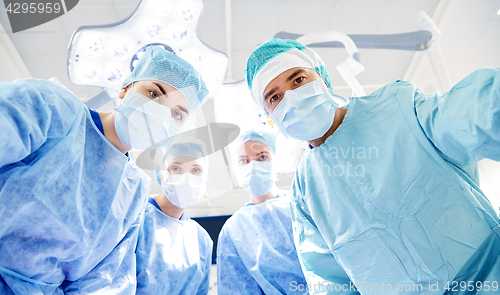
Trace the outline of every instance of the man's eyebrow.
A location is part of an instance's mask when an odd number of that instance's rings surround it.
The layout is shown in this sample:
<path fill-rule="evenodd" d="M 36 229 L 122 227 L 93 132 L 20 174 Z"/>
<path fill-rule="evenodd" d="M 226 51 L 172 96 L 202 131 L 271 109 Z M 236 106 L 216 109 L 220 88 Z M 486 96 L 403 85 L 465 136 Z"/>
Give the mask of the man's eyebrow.
<path fill-rule="evenodd" d="M 189 115 L 189 111 L 180 105 L 177 105 L 178 108 L 185 113 Z"/>
<path fill-rule="evenodd" d="M 286 82 L 288 82 L 292 80 L 297 76 L 300 74 L 305 72 L 305 69 L 300 68 L 295 71 L 287 78 Z M 265 101 L 273 94 L 278 90 L 278 87 L 274 87 L 274 88 L 270 90 L 270 91 L 266 93 L 264 97 L 264 101 Z"/>
<path fill-rule="evenodd" d="M 305 70 L 301 68 L 302 69 L 298 69 L 291 74 L 287 79 L 286 81 L 288 82 L 292 80 L 297 76 L 300 74 L 305 72 Z"/>
<path fill-rule="evenodd" d="M 270 95 L 271 96 L 273 94 L 278 90 L 278 87 L 274 87 L 274 88 L 270 90 L 270 91 L 266 93 L 264 97 L 264 101 L 266 101 Z"/>

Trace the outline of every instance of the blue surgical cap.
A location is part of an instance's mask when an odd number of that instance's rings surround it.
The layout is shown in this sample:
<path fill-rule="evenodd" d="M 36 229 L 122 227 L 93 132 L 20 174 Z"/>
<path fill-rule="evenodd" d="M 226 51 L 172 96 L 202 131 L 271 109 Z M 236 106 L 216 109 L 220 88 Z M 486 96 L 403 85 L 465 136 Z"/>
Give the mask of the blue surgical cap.
<path fill-rule="evenodd" d="M 199 143 L 194 142 L 192 141 L 180 142 L 176 142 L 172 144 L 165 148 L 165 152 L 162 158 L 162 164 L 166 163 L 167 167 L 174 159 L 181 157 L 190 157 L 199 160 L 202 166 L 206 169 L 208 168 L 208 160 L 205 156 L 206 154 L 205 149 L 203 145 Z M 161 186 L 161 175 L 160 177 L 162 167 L 156 167 L 155 172 L 156 183 Z"/>
<path fill-rule="evenodd" d="M 324 63 L 321 59 L 315 52 L 304 45 L 294 40 L 272 39 L 257 47 L 248 58 L 245 70 L 245 76 L 248 86 L 252 93 L 252 97 L 260 108 L 264 109 L 263 98 L 264 90 L 270 82 L 282 73 L 292 68 L 300 67 L 315 69 L 323 79 L 333 95 L 333 89 L 331 85 L 331 79 L 327 69 Z"/>
<path fill-rule="evenodd" d="M 186 99 L 190 107 L 190 113 L 195 112 L 205 102 L 208 97 L 209 92 L 205 85 L 200 74 L 196 71 L 192 65 L 176 55 L 159 46 L 149 46 L 139 60 L 133 71 L 127 76 L 122 86 L 125 87 L 136 81 L 153 80 L 163 82 L 173 87 L 182 93 Z"/>
<path fill-rule="evenodd" d="M 271 130 L 266 129 L 263 127 L 256 127 L 243 132 L 239 135 L 235 142 L 235 147 L 237 148 L 243 144 L 249 141 L 258 141 L 263 143 L 267 145 L 271 150 L 274 156 L 276 153 L 276 144 L 277 134 Z"/>

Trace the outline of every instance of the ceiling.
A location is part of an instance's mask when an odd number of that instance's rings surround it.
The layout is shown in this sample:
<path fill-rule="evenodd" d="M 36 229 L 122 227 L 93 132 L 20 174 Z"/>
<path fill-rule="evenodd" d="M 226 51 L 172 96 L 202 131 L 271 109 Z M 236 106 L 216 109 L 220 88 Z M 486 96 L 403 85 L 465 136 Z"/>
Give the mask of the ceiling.
<path fill-rule="evenodd" d="M 267 1 L 261 0 L 205 0 L 203 12 L 199 20 L 197 32 L 200 39 L 209 46 L 230 56 L 230 66 L 226 79 L 227 83 L 242 80 L 246 58 L 257 45 L 271 38 L 278 32 L 283 31 L 300 34 L 332 30 L 340 31 L 349 34 L 393 34 L 415 31 L 419 29 L 412 19 L 413 14 L 421 10 L 430 15 L 443 35 L 438 43 L 443 57 L 442 61 L 453 85 L 479 67 L 500 66 L 500 17 L 497 13 L 500 8 L 500 0 L 310 0 L 306 1 L 282 0 Z M 84 25 L 101 25 L 117 22 L 129 16 L 138 4 L 139 0 L 81 0 L 75 8 L 59 18 L 34 28 L 13 34 L 5 10 L 0 10 L 0 22 L 3 27 L 0 31 L 0 82 L 24 77 L 45 78 L 55 77 L 83 100 L 100 90 L 95 87 L 74 86 L 69 80 L 67 73 L 67 51 L 70 38 L 77 27 Z M 438 82 L 426 52 L 368 49 L 360 49 L 367 69 L 356 77 L 367 93 L 395 80 L 404 79 L 417 85 L 425 92 L 446 91 Z M 345 49 L 317 49 L 317 53 L 322 57 L 330 71 L 335 92 L 345 98 L 352 93 L 335 70 L 335 65 L 347 57 Z M 483 168 L 481 182 L 488 194 L 500 200 L 500 184 L 496 181 L 500 176 L 499 164 L 488 162 Z M 214 215 L 230 213 L 233 209 L 218 211 L 214 209 L 209 212 L 201 211 L 195 215 Z M 230 7 L 230 26 L 226 27 L 226 9 Z M 226 194 L 232 194 L 230 189 Z"/>

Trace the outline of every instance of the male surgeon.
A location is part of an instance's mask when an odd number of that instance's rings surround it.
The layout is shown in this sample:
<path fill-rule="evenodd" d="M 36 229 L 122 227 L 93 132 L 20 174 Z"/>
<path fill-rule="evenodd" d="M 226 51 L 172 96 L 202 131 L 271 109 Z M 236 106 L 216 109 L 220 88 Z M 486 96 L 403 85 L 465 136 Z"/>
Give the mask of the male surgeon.
<path fill-rule="evenodd" d="M 285 135 L 308 142 L 311 148 L 304 153 L 293 183 L 292 216 L 296 246 L 308 283 L 317 284 L 328 282 L 333 286 L 312 292 L 320 294 L 343 294 L 359 292 L 363 294 L 443 294 L 461 282 L 471 282 L 477 292 L 488 283 L 491 291 L 492 282 L 500 280 L 500 233 L 499 220 L 490 203 L 478 186 L 477 161 L 484 158 L 500 161 L 500 68 L 488 68 L 475 71 L 445 93 L 427 94 L 408 82 L 398 80 L 364 97 L 351 97 L 345 107 L 339 109 L 333 100 L 329 74 L 324 64 L 314 51 L 293 40 L 274 39 L 264 43 L 254 50 L 248 59 L 245 72 L 247 82 L 254 100 L 273 120 Z"/>
<path fill-rule="evenodd" d="M 250 194 L 250 202 L 231 216 L 224 225 L 219 235 L 217 250 L 218 289 L 219 295 L 232 294 L 305 294 L 307 286 L 299 261 L 293 240 L 289 191 L 278 190 L 275 183 L 277 174 L 276 158 L 276 133 L 263 127 L 258 127 L 242 132 L 237 139 L 235 144 L 236 172 L 238 183 Z"/>

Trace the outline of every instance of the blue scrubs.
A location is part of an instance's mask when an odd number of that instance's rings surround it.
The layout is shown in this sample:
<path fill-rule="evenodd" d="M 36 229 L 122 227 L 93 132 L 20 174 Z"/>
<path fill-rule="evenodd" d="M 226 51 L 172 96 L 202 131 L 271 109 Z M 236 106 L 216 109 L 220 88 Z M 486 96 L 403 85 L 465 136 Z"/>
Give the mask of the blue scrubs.
<path fill-rule="evenodd" d="M 138 231 L 150 187 L 150 178 L 136 166 L 133 161 L 115 148 L 98 130 L 88 110 L 78 98 L 58 85 L 44 80 L 26 79 L 0 83 L 0 151 L 0 246 L 0 294 L 58 294 L 76 292 L 86 292 L 79 280 L 86 280 L 85 285 L 93 286 L 90 290 L 110 290 L 114 293 L 135 294 L 135 266 L 126 262 L 135 260 L 134 252 Z M 111 283 L 121 281 L 119 291 L 116 284 L 110 289 Z"/>
<path fill-rule="evenodd" d="M 217 250 L 218 284 L 218 294 L 308 294 L 306 283 L 293 241 L 290 205 L 290 197 L 284 192 L 280 192 L 279 198 L 267 201 L 261 204 L 245 206 L 239 210 L 226 221 L 219 235 Z"/>
<path fill-rule="evenodd" d="M 161 211 L 155 201 L 151 198 L 146 208 L 144 222 L 141 227 L 136 251 L 137 261 L 137 294 L 166 294 L 170 295 L 181 294 L 191 295 L 196 294 L 208 295 L 213 243 L 207 232 L 195 221 L 190 219 L 185 212 L 179 220 L 171 217 Z"/>
<path fill-rule="evenodd" d="M 99 115 L 97 111 L 90 109 L 89 110 L 91 117 L 95 125 L 102 134 L 104 135 L 104 131 L 102 123 Z"/>
<path fill-rule="evenodd" d="M 444 294 L 454 281 L 489 281 L 491 291 L 492 281 L 500 281 L 500 233 L 499 220 L 490 203 L 479 188 L 476 161 L 485 158 L 500 160 L 500 68 L 476 70 L 445 94 L 426 94 L 407 82 L 396 81 L 365 97 L 351 98 L 346 116 L 337 130 L 320 146 L 305 152 L 297 171 L 293 186 L 292 216 L 297 247 L 309 283 L 331 282 L 334 287 L 355 284 L 361 294 Z M 346 294 L 331 288 L 320 294 Z"/>

